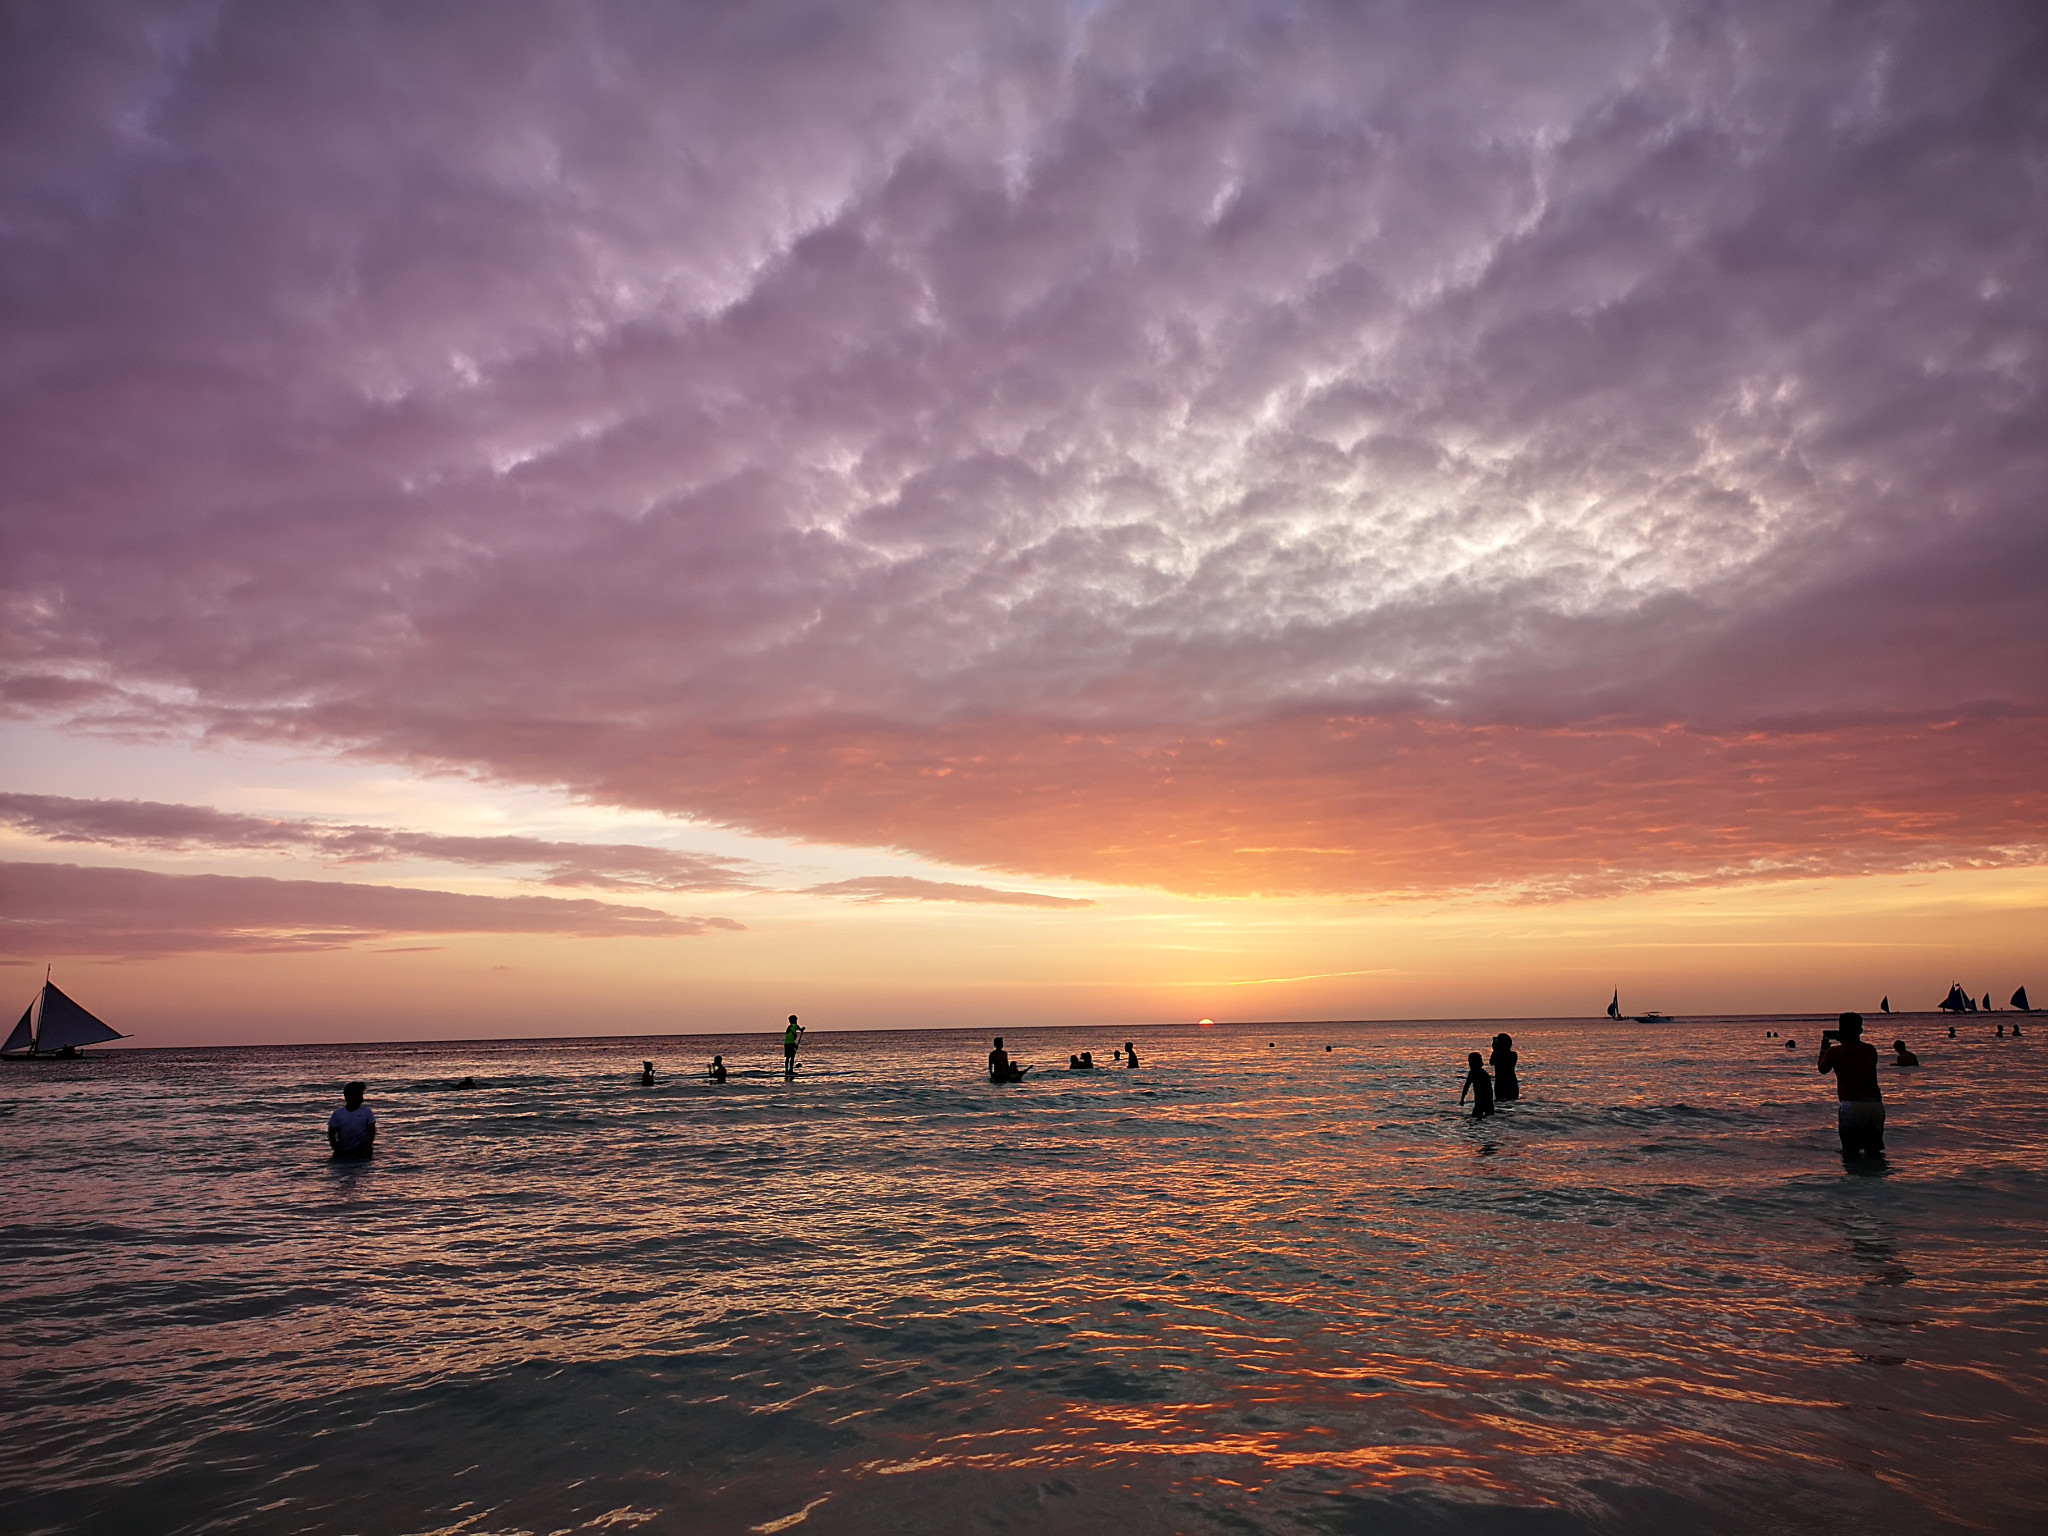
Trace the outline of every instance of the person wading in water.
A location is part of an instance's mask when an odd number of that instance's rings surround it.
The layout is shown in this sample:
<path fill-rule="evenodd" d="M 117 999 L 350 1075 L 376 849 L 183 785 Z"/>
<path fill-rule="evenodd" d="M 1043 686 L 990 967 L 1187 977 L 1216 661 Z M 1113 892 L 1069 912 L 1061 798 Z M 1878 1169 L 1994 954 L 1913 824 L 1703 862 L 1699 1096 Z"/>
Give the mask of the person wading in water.
<path fill-rule="evenodd" d="M 1844 1157 L 1883 1154 L 1885 1113 L 1877 1072 L 1877 1054 L 1875 1048 L 1861 1039 L 1864 1023 L 1860 1014 L 1851 1012 L 1840 1015 L 1838 1029 L 1824 1031 L 1816 1068 L 1821 1074 L 1834 1073 L 1838 1096 L 1838 1132 Z"/>

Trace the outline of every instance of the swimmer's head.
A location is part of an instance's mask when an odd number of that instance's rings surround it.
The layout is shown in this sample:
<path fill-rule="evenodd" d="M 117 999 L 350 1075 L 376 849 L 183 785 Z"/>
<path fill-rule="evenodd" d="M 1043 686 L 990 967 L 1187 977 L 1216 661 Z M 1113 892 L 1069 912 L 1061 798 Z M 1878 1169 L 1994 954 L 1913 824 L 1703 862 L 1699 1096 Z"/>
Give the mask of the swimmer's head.
<path fill-rule="evenodd" d="M 1493 1042 L 1495 1047 L 1503 1049 L 1511 1049 L 1513 1044 L 1511 1035 L 1503 1032 L 1495 1036 Z"/>
<path fill-rule="evenodd" d="M 1859 1013 L 1847 1012 L 1840 1015 L 1838 1022 L 1839 1030 L 1844 1039 L 1853 1040 L 1860 1039 L 1865 1021 Z"/>
<path fill-rule="evenodd" d="M 1468 1061 L 1471 1066 L 1476 1068 L 1483 1065 L 1481 1054 L 1475 1051 L 1468 1053 Z"/>
<path fill-rule="evenodd" d="M 1002 1048 L 1004 1044 L 1003 1037 L 994 1037 L 994 1046 L 998 1048 Z"/>

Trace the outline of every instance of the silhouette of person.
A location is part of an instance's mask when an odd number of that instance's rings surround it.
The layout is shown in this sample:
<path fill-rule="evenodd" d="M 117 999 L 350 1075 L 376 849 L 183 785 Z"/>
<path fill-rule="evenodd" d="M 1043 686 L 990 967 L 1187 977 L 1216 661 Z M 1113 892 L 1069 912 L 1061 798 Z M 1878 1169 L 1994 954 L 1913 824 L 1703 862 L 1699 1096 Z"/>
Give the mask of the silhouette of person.
<path fill-rule="evenodd" d="M 1893 1041 L 1893 1046 L 1897 1059 L 1897 1066 L 1916 1066 L 1920 1064 L 1919 1059 L 1916 1054 L 1909 1050 L 1904 1040 L 1900 1038 Z"/>
<path fill-rule="evenodd" d="M 1124 1043 L 1123 1052 L 1127 1069 L 1137 1069 L 1139 1065 L 1138 1056 L 1132 1043 L 1128 1040 Z"/>
<path fill-rule="evenodd" d="M 1497 1098 L 1502 1101 L 1519 1100 L 1519 1083 L 1515 1072 L 1519 1057 L 1513 1046 L 1512 1037 L 1504 1032 L 1494 1037 L 1489 1062 L 1494 1069 Z"/>
<path fill-rule="evenodd" d="M 1952 1039 L 1956 1038 L 1956 1028 L 1951 1024 L 1948 1028 L 1948 1038 Z"/>
<path fill-rule="evenodd" d="M 1011 1061 L 1004 1045 L 1003 1037 L 994 1037 L 993 1048 L 988 1055 L 988 1073 L 990 1082 L 1014 1082 L 1021 1079 L 1024 1069 Z"/>
<path fill-rule="evenodd" d="M 2022 1038 L 2022 1033 L 2020 1023 L 2015 1022 L 2011 1029 L 2011 1034 L 2013 1038 Z"/>
<path fill-rule="evenodd" d="M 801 1035 L 805 1032 L 803 1027 L 799 1025 L 797 1016 L 790 1015 L 783 1039 L 783 1050 L 785 1058 L 785 1078 L 793 1078 Z"/>
<path fill-rule="evenodd" d="M 723 1062 L 722 1055 L 715 1054 L 711 1061 L 706 1074 L 708 1080 L 715 1083 L 723 1083 L 727 1081 L 728 1075 L 726 1066 Z"/>
<path fill-rule="evenodd" d="M 457 1090 L 471 1090 L 476 1088 L 476 1084 L 473 1076 L 466 1076 L 455 1085 Z"/>
<path fill-rule="evenodd" d="M 1495 1102 L 1494 1083 L 1487 1073 L 1480 1052 L 1468 1052 L 1468 1070 L 1461 1090 L 1459 1105 L 1463 1104 L 1468 1093 L 1473 1094 L 1473 1117 L 1478 1118 L 1490 1115 L 1494 1112 Z"/>
<path fill-rule="evenodd" d="M 1997 1026 L 1997 1037 L 2004 1038 L 2006 1033 L 2004 1025 L 2002 1023 Z"/>
<path fill-rule="evenodd" d="M 656 1082 L 654 1064 L 651 1060 L 645 1060 L 642 1065 L 642 1071 L 640 1079 L 641 1084 L 651 1086 Z"/>
<path fill-rule="evenodd" d="M 1835 1074 L 1838 1098 L 1838 1132 L 1844 1157 L 1883 1153 L 1885 1113 L 1877 1072 L 1876 1049 L 1861 1039 L 1864 1022 L 1860 1014 L 1850 1012 L 1840 1015 L 1838 1030 L 1823 1031 L 1821 1048 L 1817 1058 L 1817 1071 Z"/>
<path fill-rule="evenodd" d="M 364 1102 L 366 1086 L 362 1081 L 352 1081 L 343 1086 L 344 1106 L 333 1111 L 326 1132 L 333 1157 L 337 1159 L 366 1158 L 372 1154 L 377 1131 L 376 1115 Z"/>

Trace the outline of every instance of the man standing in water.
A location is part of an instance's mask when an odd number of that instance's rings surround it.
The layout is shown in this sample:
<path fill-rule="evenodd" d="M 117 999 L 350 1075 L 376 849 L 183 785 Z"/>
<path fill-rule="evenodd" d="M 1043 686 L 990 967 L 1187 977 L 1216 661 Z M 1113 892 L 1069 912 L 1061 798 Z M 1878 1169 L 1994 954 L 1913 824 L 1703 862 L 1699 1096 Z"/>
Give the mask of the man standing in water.
<path fill-rule="evenodd" d="M 1838 1029 L 1823 1031 L 1817 1071 L 1835 1074 L 1838 1094 L 1838 1129 L 1843 1156 L 1880 1155 L 1884 1150 L 1885 1111 L 1878 1079 L 1876 1049 L 1861 1039 L 1864 1022 L 1860 1014 L 1851 1012 L 1840 1015 Z"/>
<path fill-rule="evenodd" d="M 334 1158 L 345 1159 L 369 1157 L 373 1150 L 377 1127 L 374 1112 L 364 1102 L 366 1086 L 362 1081 L 351 1081 L 344 1086 L 344 1106 L 333 1111 L 327 1129 L 327 1136 Z"/>
<path fill-rule="evenodd" d="M 793 1078 L 800 1039 L 805 1030 L 799 1025 L 797 1016 L 791 1014 L 784 1034 L 783 1047 L 785 1059 L 785 1078 Z"/>

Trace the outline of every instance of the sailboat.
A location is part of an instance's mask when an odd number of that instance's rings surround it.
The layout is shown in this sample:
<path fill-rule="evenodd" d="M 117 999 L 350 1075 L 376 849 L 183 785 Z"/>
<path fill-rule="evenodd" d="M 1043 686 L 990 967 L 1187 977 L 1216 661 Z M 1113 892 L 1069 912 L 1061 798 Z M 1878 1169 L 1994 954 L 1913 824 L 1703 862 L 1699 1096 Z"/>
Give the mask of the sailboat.
<path fill-rule="evenodd" d="M 1961 1013 L 1973 1010 L 1973 1004 L 1957 983 L 1952 983 L 1948 995 L 1939 1006 L 1940 1011 L 1952 1013 Z"/>
<path fill-rule="evenodd" d="M 2029 1012 L 2034 1011 L 2029 1003 L 2025 987 L 2022 985 L 2016 990 L 2011 999 L 2011 1006 L 2015 1009 L 2022 1012 Z"/>
<path fill-rule="evenodd" d="M 1670 1016 L 1651 1009 L 1645 1015 L 1629 1016 L 1634 1023 L 1659 1023 L 1672 1021 Z M 1619 1007 L 1618 988 L 1606 1010 L 1608 1018 L 1620 1020 L 1623 1016 Z"/>
<path fill-rule="evenodd" d="M 1892 1011 L 1890 1007 L 1888 995 L 1881 999 L 1880 1009 L 1882 1013 L 1888 1014 Z"/>
<path fill-rule="evenodd" d="M 0 1059 L 17 1060 L 79 1059 L 83 1046 L 125 1038 L 59 989 L 48 979 L 26 1009 L 0 1049 Z"/>
<path fill-rule="evenodd" d="M 1984 996 L 1982 1006 L 1982 1011 L 1987 1012 L 1994 1011 L 1991 994 L 1987 992 Z"/>

